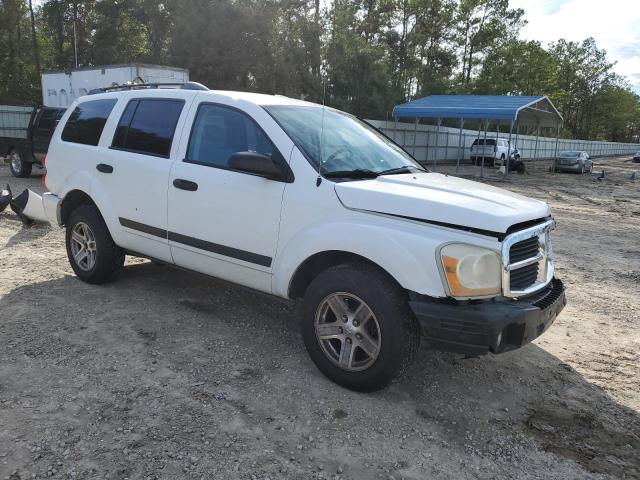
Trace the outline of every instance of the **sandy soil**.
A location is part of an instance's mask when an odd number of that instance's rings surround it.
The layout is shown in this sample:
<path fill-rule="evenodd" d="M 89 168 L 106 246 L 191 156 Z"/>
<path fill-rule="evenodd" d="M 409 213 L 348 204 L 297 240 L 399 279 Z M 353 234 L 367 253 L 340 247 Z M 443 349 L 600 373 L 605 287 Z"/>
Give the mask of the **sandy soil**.
<path fill-rule="evenodd" d="M 24 228 L 12 212 L 0 213 L 0 479 L 51 478 L 354 479 L 640 478 L 640 179 L 632 184 L 626 177 L 640 166 L 619 158 L 596 160 L 596 169 L 608 172 L 604 181 L 588 175 L 549 174 L 545 162 L 534 165 L 526 175 L 488 181 L 551 203 L 558 227 L 553 236 L 558 274 L 568 287 L 568 305 L 551 329 L 533 344 L 512 353 L 469 359 L 424 348 L 407 376 L 382 392 L 365 395 L 347 391 L 326 380 L 307 358 L 296 323 L 295 306 L 210 279 L 131 258 L 118 282 L 100 287 L 83 284 L 73 276 L 66 257 L 62 230 L 43 226 Z M 4 165 L 0 167 L 0 186 L 9 181 L 17 194 L 26 187 L 41 191 L 38 175 L 23 181 L 13 179 Z"/>

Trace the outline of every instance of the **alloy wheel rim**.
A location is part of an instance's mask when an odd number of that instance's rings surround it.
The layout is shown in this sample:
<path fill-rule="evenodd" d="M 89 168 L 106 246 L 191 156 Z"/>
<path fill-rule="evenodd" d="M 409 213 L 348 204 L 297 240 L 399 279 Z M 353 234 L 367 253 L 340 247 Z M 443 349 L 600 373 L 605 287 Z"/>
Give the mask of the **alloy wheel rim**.
<path fill-rule="evenodd" d="M 84 271 L 89 271 L 95 266 L 97 253 L 95 237 L 90 227 L 85 222 L 78 222 L 73 226 L 71 234 L 71 250 L 74 261 L 79 268 Z"/>
<path fill-rule="evenodd" d="M 355 295 L 345 292 L 337 292 L 329 295 L 321 301 L 316 312 L 314 324 L 316 337 L 323 352 L 332 363 L 344 370 L 353 372 L 367 369 L 375 362 L 379 355 L 381 344 L 381 331 L 378 321 L 371 308 L 361 299 Z"/>
<path fill-rule="evenodd" d="M 21 167 L 21 163 L 22 163 L 19 155 L 17 152 L 13 151 L 11 154 L 11 165 L 14 171 L 20 171 Z"/>

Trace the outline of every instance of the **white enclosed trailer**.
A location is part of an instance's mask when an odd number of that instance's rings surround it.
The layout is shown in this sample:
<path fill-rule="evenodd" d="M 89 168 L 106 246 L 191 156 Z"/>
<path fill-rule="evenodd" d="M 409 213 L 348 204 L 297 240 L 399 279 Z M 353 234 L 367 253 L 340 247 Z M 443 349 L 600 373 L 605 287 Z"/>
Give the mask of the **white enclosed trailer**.
<path fill-rule="evenodd" d="M 189 73 L 187 69 L 165 66 L 133 63 L 129 64 L 110 65 L 90 67 L 84 67 L 63 71 L 45 71 L 42 76 L 43 105 L 51 107 L 67 107 L 78 97 L 88 94 L 91 90 L 130 83 L 183 83 L 189 81 Z"/>

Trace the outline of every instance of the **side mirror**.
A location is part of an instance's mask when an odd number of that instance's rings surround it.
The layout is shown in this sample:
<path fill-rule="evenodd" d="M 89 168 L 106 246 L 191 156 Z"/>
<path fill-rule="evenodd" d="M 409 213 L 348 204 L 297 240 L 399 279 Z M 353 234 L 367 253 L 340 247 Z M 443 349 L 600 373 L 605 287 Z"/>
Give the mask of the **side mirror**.
<path fill-rule="evenodd" d="M 281 179 L 283 175 L 283 169 L 269 156 L 255 152 L 246 151 L 234 153 L 228 160 L 229 167 L 234 170 L 259 176 L 270 179 Z"/>

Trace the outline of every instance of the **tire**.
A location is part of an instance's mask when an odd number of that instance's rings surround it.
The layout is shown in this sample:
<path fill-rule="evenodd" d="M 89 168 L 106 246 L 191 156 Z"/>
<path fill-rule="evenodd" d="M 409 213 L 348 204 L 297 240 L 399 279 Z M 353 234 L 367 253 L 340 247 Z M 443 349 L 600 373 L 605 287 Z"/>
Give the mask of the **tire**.
<path fill-rule="evenodd" d="M 336 383 L 351 390 L 369 392 L 382 389 L 394 379 L 402 375 L 415 357 L 420 342 L 420 329 L 409 307 L 403 291 L 375 267 L 358 263 L 348 263 L 329 268 L 320 274 L 313 280 L 305 293 L 301 305 L 302 332 L 305 345 L 312 360 L 323 374 Z M 362 316 L 360 326 L 351 315 L 362 305 L 372 314 Z M 334 333 L 340 338 L 320 339 L 316 324 L 325 327 L 324 332 L 329 335 Z M 337 310 L 345 308 L 348 313 L 348 321 L 334 312 L 335 307 L 329 307 L 330 302 L 338 305 Z M 361 345 L 365 345 L 375 355 L 368 355 Z M 353 352 L 346 362 L 340 362 L 348 356 L 342 353 Z M 343 349 L 349 344 L 350 350 Z"/>
<path fill-rule="evenodd" d="M 29 177 L 32 171 L 33 164 L 28 162 L 23 161 L 20 154 L 17 149 L 13 149 L 9 154 L 10 161 L 9 162 L 10 170 L 13 176 L 19 178 Z"/>
<path fill-rule="evenodd" d="M 123 250 L 115 244 L 101 215 L 96 207 L 92 205 L 82 205 L 72 211 L 66 225 L 66 246 L 68 258 L 72 268 L 77 276 L 83 281 L 90 284 L 102 284 L 112 281 L 121 270 L 124 264 L 125 255 Z M 84 252 L 90 254 L 82 256 L 79 239 L 74 233 L 79 234 L 81 238 L 83 229 L 85 244 Z"/>
<path fill-rule="evenodd" d="M 524 174 L 526 170 L 526 167 L 523 161 L 519 161 L 517 164 L 516 169 L 517 173 L 520 174 Z"/>

